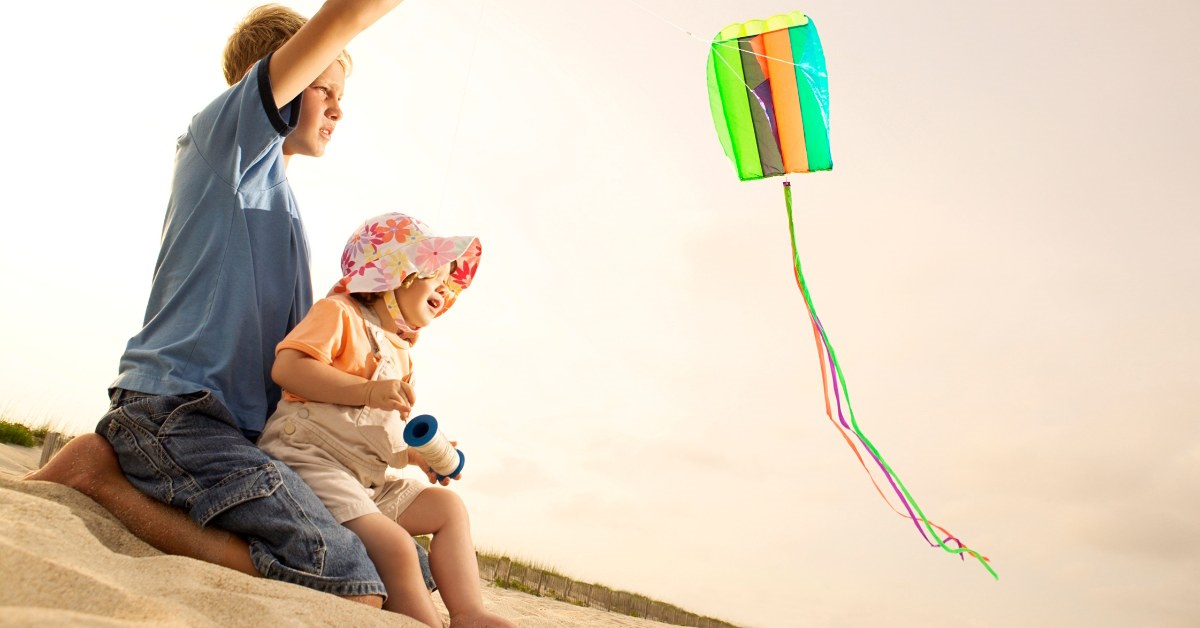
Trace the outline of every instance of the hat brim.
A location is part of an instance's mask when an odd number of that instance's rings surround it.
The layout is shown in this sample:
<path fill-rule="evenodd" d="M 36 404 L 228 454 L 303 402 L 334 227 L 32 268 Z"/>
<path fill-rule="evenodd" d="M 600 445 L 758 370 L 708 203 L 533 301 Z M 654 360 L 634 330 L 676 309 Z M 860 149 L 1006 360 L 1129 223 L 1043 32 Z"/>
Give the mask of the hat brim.
<path fill-rule="evenodd" d="M 455 269 L 446 282 L 450 290 L 439 316 L 451 307 L 462 291 L 469 287 L 477 270 L 481 254 L 481 244 L 478 238 L 473 236 L 429 236 L 399 245 L 373 245 L 373 250 L 368 254 L 366 263 L 360 264 L 356 270 L 345 276 L 332 287 L 328 294 L 382 292 L 398 288 L 405 277 L 412 273 L 422 276 L 431 275 L 444 266 L 457 261 Z"/>

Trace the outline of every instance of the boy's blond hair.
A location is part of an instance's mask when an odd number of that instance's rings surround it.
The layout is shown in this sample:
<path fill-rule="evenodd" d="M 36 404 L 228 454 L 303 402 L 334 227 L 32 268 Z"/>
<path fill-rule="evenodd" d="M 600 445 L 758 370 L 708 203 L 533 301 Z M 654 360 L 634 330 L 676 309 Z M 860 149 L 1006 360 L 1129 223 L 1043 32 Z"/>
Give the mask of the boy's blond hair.
<path fill-rule="evenodd" d="M 268 4 L 253 8 L 236 27 L 227 42 L 223 55 L 223 72 L 228 85 L 234 85 L 247 73 L 256 62 L 278 49 L 308 21 L 306 17 L 287 7 L 277 4 Z M 348 76 L 352 63 L 349 53 L 343 50 L 336 59 Z"/>

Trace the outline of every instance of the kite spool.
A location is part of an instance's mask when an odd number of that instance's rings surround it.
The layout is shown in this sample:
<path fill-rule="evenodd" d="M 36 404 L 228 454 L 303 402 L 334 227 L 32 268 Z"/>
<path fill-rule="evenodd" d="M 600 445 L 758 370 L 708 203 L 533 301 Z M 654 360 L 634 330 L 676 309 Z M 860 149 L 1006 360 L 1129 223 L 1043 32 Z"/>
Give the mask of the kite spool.
<path fill-rule="evenodd" d="M 403 433 L 405 443 L 420 452 L 440 480 L 458 476 L 465 464 L 465 455 L 451 444 L 445 436 L 438 431 L 438 422 L 432 415 L 423 414 L 408 420 Z"/>

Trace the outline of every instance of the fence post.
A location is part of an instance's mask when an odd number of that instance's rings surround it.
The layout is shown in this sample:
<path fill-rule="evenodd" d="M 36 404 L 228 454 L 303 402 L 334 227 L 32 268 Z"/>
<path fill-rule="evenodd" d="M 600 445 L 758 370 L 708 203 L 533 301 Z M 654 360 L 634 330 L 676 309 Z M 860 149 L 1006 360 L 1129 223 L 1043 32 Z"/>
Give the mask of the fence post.
<path fill-rule="evenodd" d="M 589 606 L 604 610 L 608 610 L 612 609 L 612 592 L 609 588 L 602 585 L 592 584 L 589 590 L 588 599 Z"/>
<path fill-rule="evenodd" d="M 566 595 L 567 601 L 582 605 L 590 605 L 590 600 L 592 589 L 592 584 L 584 583 L 578 581 L 570 580 L 567 589 Z"/>
<path fill-rule="evenodd" d="M 517 563 L 510 563 L 508 574 L 508 579 L 513 583 L 525 586 L 526 574 L 527 569 L 523 564 Z"/>
<path fill-rule="evenodd" d="M 534 568 L 528 568 L 525 573 L 524 585 L 536 595 L 540 593 L 541 589 L 541 583 L 544 573 L 542 570 Z"/>
<path fill-rule="evenodd" d="M 498 560 L 494 557 L 477 554 L 477 561 L 481 578 L 488 582 L 494 582 L 497 578 L 497 572 Z"/>
<path fill-rule="evenodd" d="M 632 610 L 632 594 L 625 591 L 613 591 L 609 608 L 624 614 L 629 615 Z"/>
<path fill-rule="evenodd" d="M 39 468 L 44 466 L 53 456 L 60 449 L 65 445 L 66 440 L 59 432 L 48 432 L 45 436 L 39 464 Z"/>
<path fill-rule="evenodd" d="M 501 557 L 497 563 L 495 571 L 495 580 L 505 581 L 510 579 L 511 571 L 511 560 L 507 557 Z"/>

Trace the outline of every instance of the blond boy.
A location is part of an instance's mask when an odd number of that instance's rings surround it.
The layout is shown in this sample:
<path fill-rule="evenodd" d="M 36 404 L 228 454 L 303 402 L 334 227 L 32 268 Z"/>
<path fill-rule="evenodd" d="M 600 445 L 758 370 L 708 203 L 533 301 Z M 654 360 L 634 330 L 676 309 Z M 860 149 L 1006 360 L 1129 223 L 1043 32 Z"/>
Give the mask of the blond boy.
<path fill-rule="evenodd" d="M 110 392 L 112 404 L 94 434 L 78 438 L 30 479 L 55 481 L 78 489 L 106 507 L 137 535 L 164 552 L 188 556 L 379 606 L 387 594 L 358 537 L 339 525 L 295 473 L 259 450 L 254 443 L 280 396 L 270 376 L 275 346 L 312 306 L 307 238 L 285 171 L 293 155 L 322 156 L 342 116 L 340 105 L 350 61 L 343 49 L 353 38 L 399 4 L 400 0 L 328 0 L 310 20 L 275 4 L 254 9 L 232 35 L 226 48 L 224 72 L 231 87 L 196 114 L 178 143 L 174 179 L 143 329 L 130 339 Z"/>

